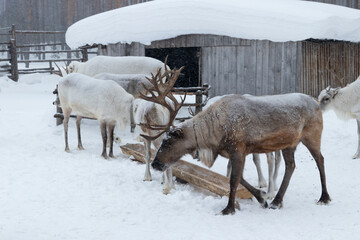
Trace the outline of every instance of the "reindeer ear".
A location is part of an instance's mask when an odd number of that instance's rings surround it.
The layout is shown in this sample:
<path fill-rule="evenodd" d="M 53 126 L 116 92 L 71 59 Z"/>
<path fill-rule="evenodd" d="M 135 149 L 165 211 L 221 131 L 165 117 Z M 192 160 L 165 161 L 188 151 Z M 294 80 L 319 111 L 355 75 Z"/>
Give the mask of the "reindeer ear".
<path fill-rule="evenodd" d="M 341 88 L 342 87 L 337 87 L 339 88 L 334 88 L 333 90 L 333 94 L 332 98 L 334 98 L 338 93 Z"/>
<path fill-rule="evenodd" d="M 169 135 L 177 138 L 180 138 L 184 136 L 183 130 L 181 128 L 177 128 L 169 132 Z"/>

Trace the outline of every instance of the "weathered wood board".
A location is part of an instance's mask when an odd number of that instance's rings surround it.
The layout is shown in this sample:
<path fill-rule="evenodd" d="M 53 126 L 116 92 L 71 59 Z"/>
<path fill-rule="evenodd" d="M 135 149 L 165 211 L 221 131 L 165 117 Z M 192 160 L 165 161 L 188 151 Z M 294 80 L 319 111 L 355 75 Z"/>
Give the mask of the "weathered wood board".
<path fill-rule="evenodd" d="M 221 196 L 228 196 L 230 191 L 229 186 L 229 178 L 194 164 L 181 160 L 180 160 L 173 165 L 173 175 L 182 180 L 210 191 Z M 124 154 L 134 157 L 136 161 L 140 162 L 145 163 L 144 152 L 144 146 L 141 144 L 127 144 L 120 147 Z M 252 197 L 251 193 L 240 184 L 237 190 L 236 197 L 242 199 L 247 199 Z M 152 156 L 155 156 L 155 151 L 152 149 Z"/>

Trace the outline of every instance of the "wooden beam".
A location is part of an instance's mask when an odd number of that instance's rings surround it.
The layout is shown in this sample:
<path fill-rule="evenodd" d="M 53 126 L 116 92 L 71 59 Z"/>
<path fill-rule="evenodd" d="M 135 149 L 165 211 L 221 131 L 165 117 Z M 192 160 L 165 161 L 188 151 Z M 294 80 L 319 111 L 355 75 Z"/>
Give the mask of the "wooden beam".
<path fill-rule="evenodd" d="M 229 178 L 194 164 L 187 162 L 188 161 L 179 160 L 172 166 L 173 175 L 181 180 L 182 180 L 197 186 L 208 190 L 218 195 L 223 196 L 229 196 L 230 191 L 229 184 Z M 144 151 L 144 146 L 141 144 L 127 144 L 120 147 L 123 153 L 129 156 L 133 156 L 135 160 L 145 164 Z M 239 184 L 236 195 L 237 198 L 246 199 L 251 198 L 252 194 L 246 189 L 241 185 Z M 155 152 L 156 151 L 152 150 L 152 156 L 155 156 Z"/>
<path fill-rule="evenodd" d="M 29 63 L 38 62 L 51 62 L 49 61 L 56 62 L 73 61 L 80 61 L 83 59 L 79 58 L 64 58 L 60 59 L 49 59 L 35 60 L 37 59 L 31 60 L 19 60 L 18 63 L 24 63 L 31 62 Z"/>

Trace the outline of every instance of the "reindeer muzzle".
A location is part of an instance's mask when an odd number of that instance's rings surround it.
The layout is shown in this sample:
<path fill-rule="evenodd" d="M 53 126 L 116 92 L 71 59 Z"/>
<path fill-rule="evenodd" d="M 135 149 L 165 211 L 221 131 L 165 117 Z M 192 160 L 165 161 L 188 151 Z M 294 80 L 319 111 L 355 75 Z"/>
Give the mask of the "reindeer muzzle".
<path fill-rule="evenodd" d="M 151 165 L 154 169 L 160 171 L 164 171 L 166 170 L 166 166 L 162 163 L 160 162 L 156 159 L 155 158 Z"/>

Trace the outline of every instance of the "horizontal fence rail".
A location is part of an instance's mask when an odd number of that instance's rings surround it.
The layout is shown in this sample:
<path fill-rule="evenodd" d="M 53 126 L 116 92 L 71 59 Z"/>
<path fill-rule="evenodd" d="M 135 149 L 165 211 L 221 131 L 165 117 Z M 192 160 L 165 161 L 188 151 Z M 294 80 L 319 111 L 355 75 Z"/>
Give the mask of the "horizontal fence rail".
<path fill-rule="evenodd" d="M 97 54 L 97 52 L 88 52 L 86 48 L 71 50 L 64 42 L 44 43 L 29 43 L 17 45 L 16 42 L 17 35 L 25 35 L 34 34 L 38 35 L 61 34 L 65 35 L 65 31 L 49 31 L 27 30 L 16 30 L 14 24 L 12 27 L 4 28 L 0 28 L 0 35 L 9 37 L 9 42 L 0 42 L 0 53 L 3 57 L 0 57 L 0 72 L 6 72 L 10 74 L 9 77 L 15 81 L 19 79 L 19 74 L 42 73 L 55 73 L 53 62 L 63 62 L 67 65 L 72 61 L 88 61 L 88 54 Z M 30 64 L 37 64 L 39 65 L 30 68 Z M 9 64 L 3 67 L 3 62 L 9 62 Z M 43 63 L 48 63 L 48 67 L 44 66 Z M 19 68 L 19 64 L 26 66 Z"/>
<path fill-rule="evenodd" d="M 182 87 L 174 88 L 173 87 L 172 92 L 177 95 L 195 95 L 195 102 L 193 103 L 185 103 L 181 106 L 184 107 L 195 107 L 195 112 L 190 112 L 190 114 L 195 115 L 202 111 L 203 108 L 207 103 L 209 99 L 209 91 L 211 88 L 211 86 L 207 84 L 204 84 L 203 87 Z M 56 113 L 53 118 L 56 118 L 56 124 L 59 125 L 63 123 L 63 121 L 64 117 L 62 112 L 61 105 L 58 95 L 58 89 L 57 88 L 52 92 L 56 95 L 56 99 L 53 103 L 56 107 Z M 184 121 L 191 118 L 192 117 L 177 117 L 176 120 L 180 121 Z M 70 117 L 76 117 L 75 115 L 71 115 Z M 92 119 L 90 118 L 82 117 L 86 119 Z"/>

